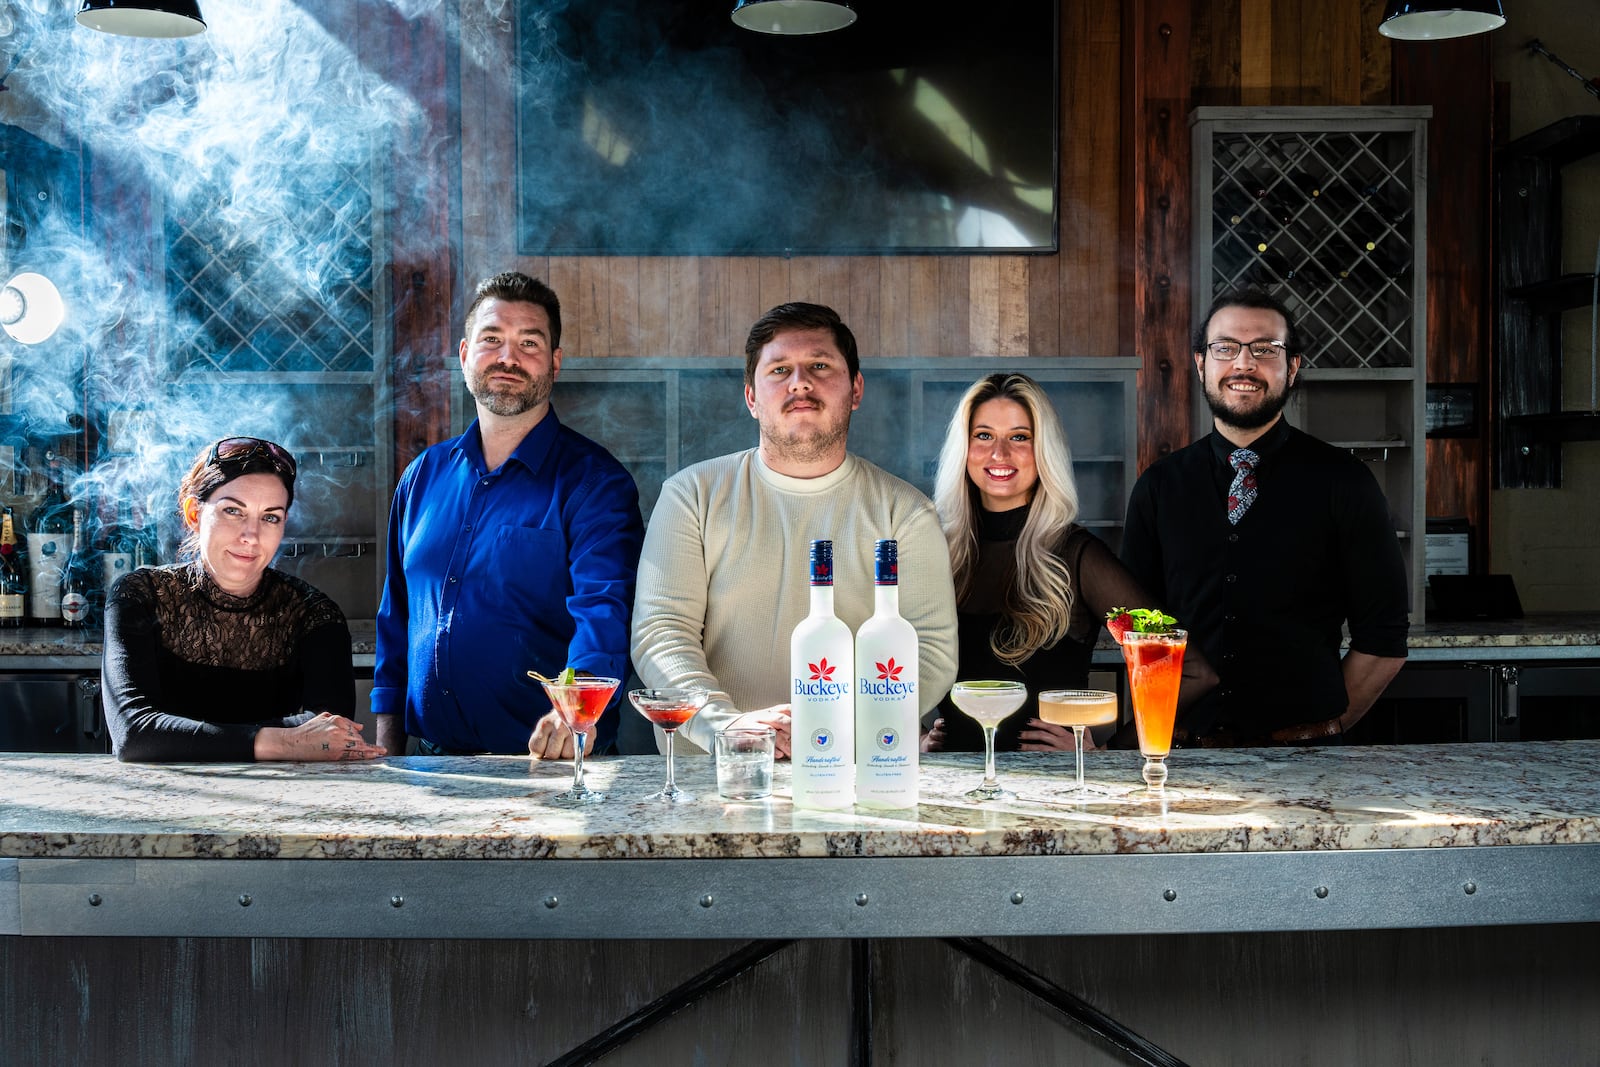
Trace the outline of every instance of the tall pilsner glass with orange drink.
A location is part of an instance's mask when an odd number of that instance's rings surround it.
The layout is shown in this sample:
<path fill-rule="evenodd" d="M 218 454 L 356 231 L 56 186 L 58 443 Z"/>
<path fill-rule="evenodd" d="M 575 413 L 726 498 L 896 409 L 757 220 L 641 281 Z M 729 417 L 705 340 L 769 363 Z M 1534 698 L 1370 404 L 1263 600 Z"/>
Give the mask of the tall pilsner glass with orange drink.
<path fill-rule="evenodd" d="M 1140 750 L 1145 759 L 1141 776 L 1152 791 L 1162 791 L 1167 777 L 1166 759 L 1169 754 L 1173 735 L 1184 652 L 1187 644 L 1187 631 L 1176 627 L 1174 618 L 1148 609 L 1120 610 L 1108 618 L 1108 626 L 1121 643 L 1127 670 L 1134 716 Z"/>

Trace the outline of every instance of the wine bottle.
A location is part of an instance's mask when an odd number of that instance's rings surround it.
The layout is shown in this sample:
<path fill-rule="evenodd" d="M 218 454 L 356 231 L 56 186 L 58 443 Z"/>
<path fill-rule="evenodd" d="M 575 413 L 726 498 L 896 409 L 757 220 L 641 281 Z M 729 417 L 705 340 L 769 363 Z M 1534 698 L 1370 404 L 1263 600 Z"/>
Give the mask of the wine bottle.
<path fill-rule="evenodd" d="M 84 628 L 88 623 L 90 612 L 90 595 L 92 591 L 89 570 L 89 546 L 83 541 L 81 512 L 73 510 L 72 545 L 61 571 L 60 602 L 61 624 L 69 628 Z"/>
<path fill-rule="evenodd" d="M 914 627 L 899 614 L 897 542 L 889 538 L 876 541 L 874 575 L 875 611 L 856 632 L 854 657 L 857 673 L 855 701 L 856 802 L 866 807 L 898 809 L 916 806 L 919 749 L 918 640 Z"/>
<path fill-rule="evenodd" d="M 850 629 L 835 615 L 832 541 L 815 539 L 810 546 L 810 614 L 795 627 L 791 639 L 791 736 L 793 804 L 798 808 L 843 808 L 854 801 L 853 679 L 853 643 Z"/>
<path fill-rule="evenodd" d="M 102 558 L 102 590 L 108 597 L 116 581 L 134 568 L 136 532 L 134 528 L 131 503 L 125 500 L 118 504 L 115 523 L 108 529 Z"/>
<path fill-rule="evenodd" d="M 0 513 L 0 627 L 19 627 L 23 625 L 26 609 L 26 578 L 22 556 L 18 544 L 13 513 L 11 506 L 5 506 Z"/>
<path fill-rule="evenodd" d="M 30 513 L 27 528 L 27 545 L 29 569 L 29 583 L 28 617 L 36 625 L 56 626 L 61 622 L 60 593 L 62 568 L 68 549 L 67 502 L 61 483 L 60 458 L 50 452 L 47 456 L 48 469 L 46 493 L 38 506 Z"/>

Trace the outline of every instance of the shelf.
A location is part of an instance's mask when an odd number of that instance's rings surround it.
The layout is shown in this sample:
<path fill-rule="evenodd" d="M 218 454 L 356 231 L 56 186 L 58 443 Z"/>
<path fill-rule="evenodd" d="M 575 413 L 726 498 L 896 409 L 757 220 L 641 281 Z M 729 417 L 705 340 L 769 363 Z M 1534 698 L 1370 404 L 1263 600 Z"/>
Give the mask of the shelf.
<path fill-rule="evenodd" d="M 1504 421 L 1508 426 L 1528 430 L 1535 439 L 1545 441 L 1585 441 L 1600 440 L 1600 411 L 1575 410 L 1536 414 L 1506 416 Z"/>
<path fill-rule="evenodd" d="M 1586 157 L 1600 151 L 1600 116 L 1582 115 L 1565 118 L 1515 140 L 1500 150 L 1501 157 L 1537 157 L 1547 159 L 1559 167 Z"/>
<path fill-rule="evenodd" d="M 1522 301 L 1526 304 L 1528 312 L 1534 314 L 1548 314 L 1589 306 L 1594 297 L 1595 274 L 1566 274 L 1559 278 L 1506 289 L 1504 295 L 1509 299 Z"/>

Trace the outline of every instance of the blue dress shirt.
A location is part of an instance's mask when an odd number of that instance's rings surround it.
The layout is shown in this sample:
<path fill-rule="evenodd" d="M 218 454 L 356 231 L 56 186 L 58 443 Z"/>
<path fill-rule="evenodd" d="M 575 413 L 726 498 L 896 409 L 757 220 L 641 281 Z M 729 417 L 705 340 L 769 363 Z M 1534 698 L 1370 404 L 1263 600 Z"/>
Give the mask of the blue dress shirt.
<path fill-rule="evenodd" d="M 561 424 L 552 408 L 497 471 L 488 472 L 476 421 L 462 436 L 427 448 L 402 475 L 392 503 L 387 540 L 387 576 L 378 615 L 372 712 L 404 715 L 405 731 L 447 749 L 525 754 L 532 728 L 551 706 L 529 669 L 551 676 L 566 667 L 623 680 L 597 731 L 596 752 L 610 743 L 617 729 L 617 705 L 628 677 L 631 610 L 643 531 L 636 486 L 630 474 L 603 447 Z"/>

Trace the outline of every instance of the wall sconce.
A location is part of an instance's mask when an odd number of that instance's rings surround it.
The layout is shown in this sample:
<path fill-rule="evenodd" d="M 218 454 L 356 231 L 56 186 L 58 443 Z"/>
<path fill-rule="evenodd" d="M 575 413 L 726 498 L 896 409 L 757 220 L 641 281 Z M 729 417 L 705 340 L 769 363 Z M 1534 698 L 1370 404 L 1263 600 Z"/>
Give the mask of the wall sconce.
<path fill-rule="evenodd" d="M 37 344 L 49 338 L 63 322 L 65 308 L 58 290 L 50 280 L 39 274 L 30 272 L 16 275 L 0 291 L 0 327 L 17 342 L 30 345 Z"/>
<path fill-rule="evenodd" d="M 758 32 L 786 35 L 807 35 L 821 33 L 843 28 L 853 24 L 857 16 L 847 3 L 824 0 L 737 0 L 731 16 L 736 25 Z"/>
<path fill-rule="evenodd" d="M 77 23 L 99 31 L 119 35 L 149 38 L 174 38 L 191 36 L 204 32 L 207 27 L 201 16 L 198 0 L 84 0 L 76 17 Z"/>
<path fill-rule="evenodd" d="M 1379 27 L 1379 33 L 1394 39 L 1411 41 L 1447 39 L 1491 31 L 1500 27 L 1506 22 L 1501 3 L 1497 0 L 1463 3 L 1458 0 L 1433 0 L 1429 2 L 1409 2 L 1405 0 L 1389 0 Z"/>

